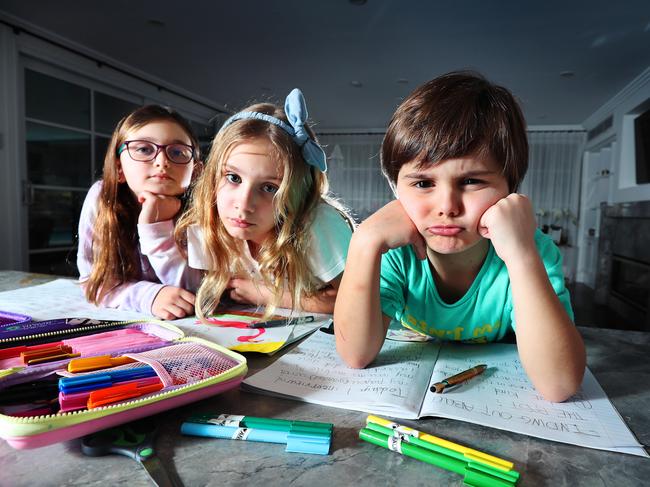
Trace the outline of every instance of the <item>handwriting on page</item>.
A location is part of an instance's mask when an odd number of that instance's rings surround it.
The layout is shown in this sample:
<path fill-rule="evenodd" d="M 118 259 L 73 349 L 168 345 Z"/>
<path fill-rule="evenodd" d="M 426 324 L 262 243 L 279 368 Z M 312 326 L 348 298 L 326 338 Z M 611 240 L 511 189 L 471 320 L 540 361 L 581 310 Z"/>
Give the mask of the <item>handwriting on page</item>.
<path fill-rule="evenodd" d="M 382 405 L 408 408 L 412 417 L 417 411 L 421 403 L 424 389 L 428 383 L 430 372 L 438 350 L 436 346 L 423 346 L 419 343 L 407 343 L 387 342 L 376 360 L 368 369 L 350 369 L 342 362 L 335 349 L 332 336 L 322 333 L 317 333 L 288 354 L 283 357 L 270 368 L 260 372 L 247 381 L 250 385 L 264 389 L 271 385 L 274 392 L 299 397 L 310 402 L 322 403 L 336 401 L 351 409 L 375 410 Z"/>
<path fill-rule="evenodd" d="M 552 403 L 545 400 L 535 391 L 519 361 L 516 349 L 513 345 L 494 344 L 487 346 L 446 345 L 441 352 L 432 375 L 431 384 L 481 362 L 488 365 L 488 369 L 481 375 L 458 387 L 442 394 L 429 393 L 425 398 L 422 409 L 422 415 L 438 415 L 472 422 L 540 437 L 579 444 L 583 442 L 595 447 L 630 446 L 637 444 L 625 426 L 601 420 L 601 418 L 618 417 L 588 370 L 582 389 L 573 397 L 562 403 Z"/>

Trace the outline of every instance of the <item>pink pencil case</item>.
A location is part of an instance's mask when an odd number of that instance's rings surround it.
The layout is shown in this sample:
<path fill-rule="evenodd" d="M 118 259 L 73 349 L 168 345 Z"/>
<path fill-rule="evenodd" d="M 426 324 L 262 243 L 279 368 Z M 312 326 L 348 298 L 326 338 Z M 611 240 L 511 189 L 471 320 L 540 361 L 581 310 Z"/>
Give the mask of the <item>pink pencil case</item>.
<path fill-rule="evenodd" d="M 78 407 L 43 413 L 41 401 L 35 399 L 33 409 L 17 410 L 16 406 L 2 403 L 18 389 L 23 390 L 44 385 L 49 387 L 47 398 L 52 396 L 51 386 L 59 377 L 86 376 L 106 372 L 101 370 L 75 374 L 67 372 L 68 359 L 24 366 L 16 357 L 0 361 L 0 436 L 14 448 L 23 449 L 35 448 L 75 438 L 212 396 L 238 386 L 247 372 L 246 358 L 213 342 L 195 337 L 186 337 L 179 328 L 164 322 L 151 320 L 119 323 L 126 333 L 136 331 L 158 339 L 119 345 L 115 351 L 93 345 L 92 338 L 106 332 L 101 329 L 115 330 L 116 323 L 106 323 L 89 327 L 85 335 L 90 340 L 79 340 L 79 329 L 75 329 L 75 338 L 66 342 L 64 331 L 47 335 L 48 341 L 61 341 L 74 347 L 83 342 L 84 346 L 74 350 L 84 358 L 108 353 L 113 356 L 127 356 L 135 361 L 109 369 L 113 372 L 147 366 L 153 369 L 163 388 L 159 391 L 92 409 Z M 0 340 L 0 350 L 12 347 L 12 340 Z M 119 343 L 118 339 L 112 336 L 108 343 Z"/>

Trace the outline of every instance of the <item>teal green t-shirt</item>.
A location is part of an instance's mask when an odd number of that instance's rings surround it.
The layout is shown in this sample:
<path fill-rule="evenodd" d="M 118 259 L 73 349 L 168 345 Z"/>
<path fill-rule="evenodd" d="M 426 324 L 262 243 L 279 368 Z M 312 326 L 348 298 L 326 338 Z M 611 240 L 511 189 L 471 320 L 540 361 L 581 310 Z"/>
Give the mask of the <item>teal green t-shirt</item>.
<path fill-rule="evenodd" d="M 380 282 L 381 305 L 383 313 L 400 322 L 403 326 L 441 340 L 484 342 L 500 340 L 510 330 L 515 328 L 510 279 L 504 262 L 498 257 L 491 243 L 484 263 L 472 285 L 463 297 L 451 304 L 444 302 L 438 293 L 428 259 L 418 260 L 411 246 L 390 250 L 382 256 Z M 538 230 L 535 235 L 535 242 L 553 288 L 573 321 L 573 314 L 568 291 L 565 287 L 561 253 L 550 237 Z"/>

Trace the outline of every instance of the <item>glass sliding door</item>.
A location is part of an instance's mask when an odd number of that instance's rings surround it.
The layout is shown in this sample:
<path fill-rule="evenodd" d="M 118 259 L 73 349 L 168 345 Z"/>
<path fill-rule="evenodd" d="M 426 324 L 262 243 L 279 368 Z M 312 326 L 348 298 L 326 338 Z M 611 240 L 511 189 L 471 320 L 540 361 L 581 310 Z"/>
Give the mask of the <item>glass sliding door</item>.
<path fill-rule="evenodd" d="M 24 190 L 24 202 L 28 207 L 29 271 L 72 276 L 77 276 L 76 259 L 78 219 L 85 195 L 92 182 L 101 177 L 104 157 L 113 129 L 120 119 L 140 104 L 109 95 L 84 84 L 82 78 L 78 84 L 27 67 L 24 71 L 25 109 L 26 178 Z"/>

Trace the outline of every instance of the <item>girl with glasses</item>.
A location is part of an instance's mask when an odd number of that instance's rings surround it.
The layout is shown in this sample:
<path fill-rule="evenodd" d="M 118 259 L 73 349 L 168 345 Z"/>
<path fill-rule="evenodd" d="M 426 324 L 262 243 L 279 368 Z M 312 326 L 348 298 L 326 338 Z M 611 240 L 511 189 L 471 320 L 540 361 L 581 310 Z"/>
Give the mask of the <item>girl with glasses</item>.
<path fill-rule="evenodd" d="M 306 124 L 307 112 L 302 94 L 297 88 L 286 98 L 285 109 L 266 103 L 253 105 L 229 118 L 215 137 L 204 169 L 193 190 L 191 204 L 177 226 L 177 241 L 187 240 L 189 265 L 208 270 L 197 293 L 196 313 L 203 320 L 212 313 L 223 298 L 229 298 L 239 303 L 266 306 L 265 312 L 268 317 L 278 307 L 325 313 L 332 312 L 352 230 L 347 214 L 327 195 L 326 158 L 311 129 Z"/>
<path fill-rule="evenodd" d="M 196 164 L 200 165 L 197 141 L 188 122 L 175 111 L 155 105 L 140 107 L 119 122 L 112 136 L 104 161 L 103 178 L 92 186 L 85 199 L 80 216 L 77 263 L 81 281 L 87 300 L 97 305 L 147 313 L 163 319 L 173 319 L 193 314 L 195 297 L 192 291 L 197 290 L 201 277 L 200 271 L 189 268 L 173 237 L 174 222 L 181 209 L 182 198 L 190 184 Z"/>

